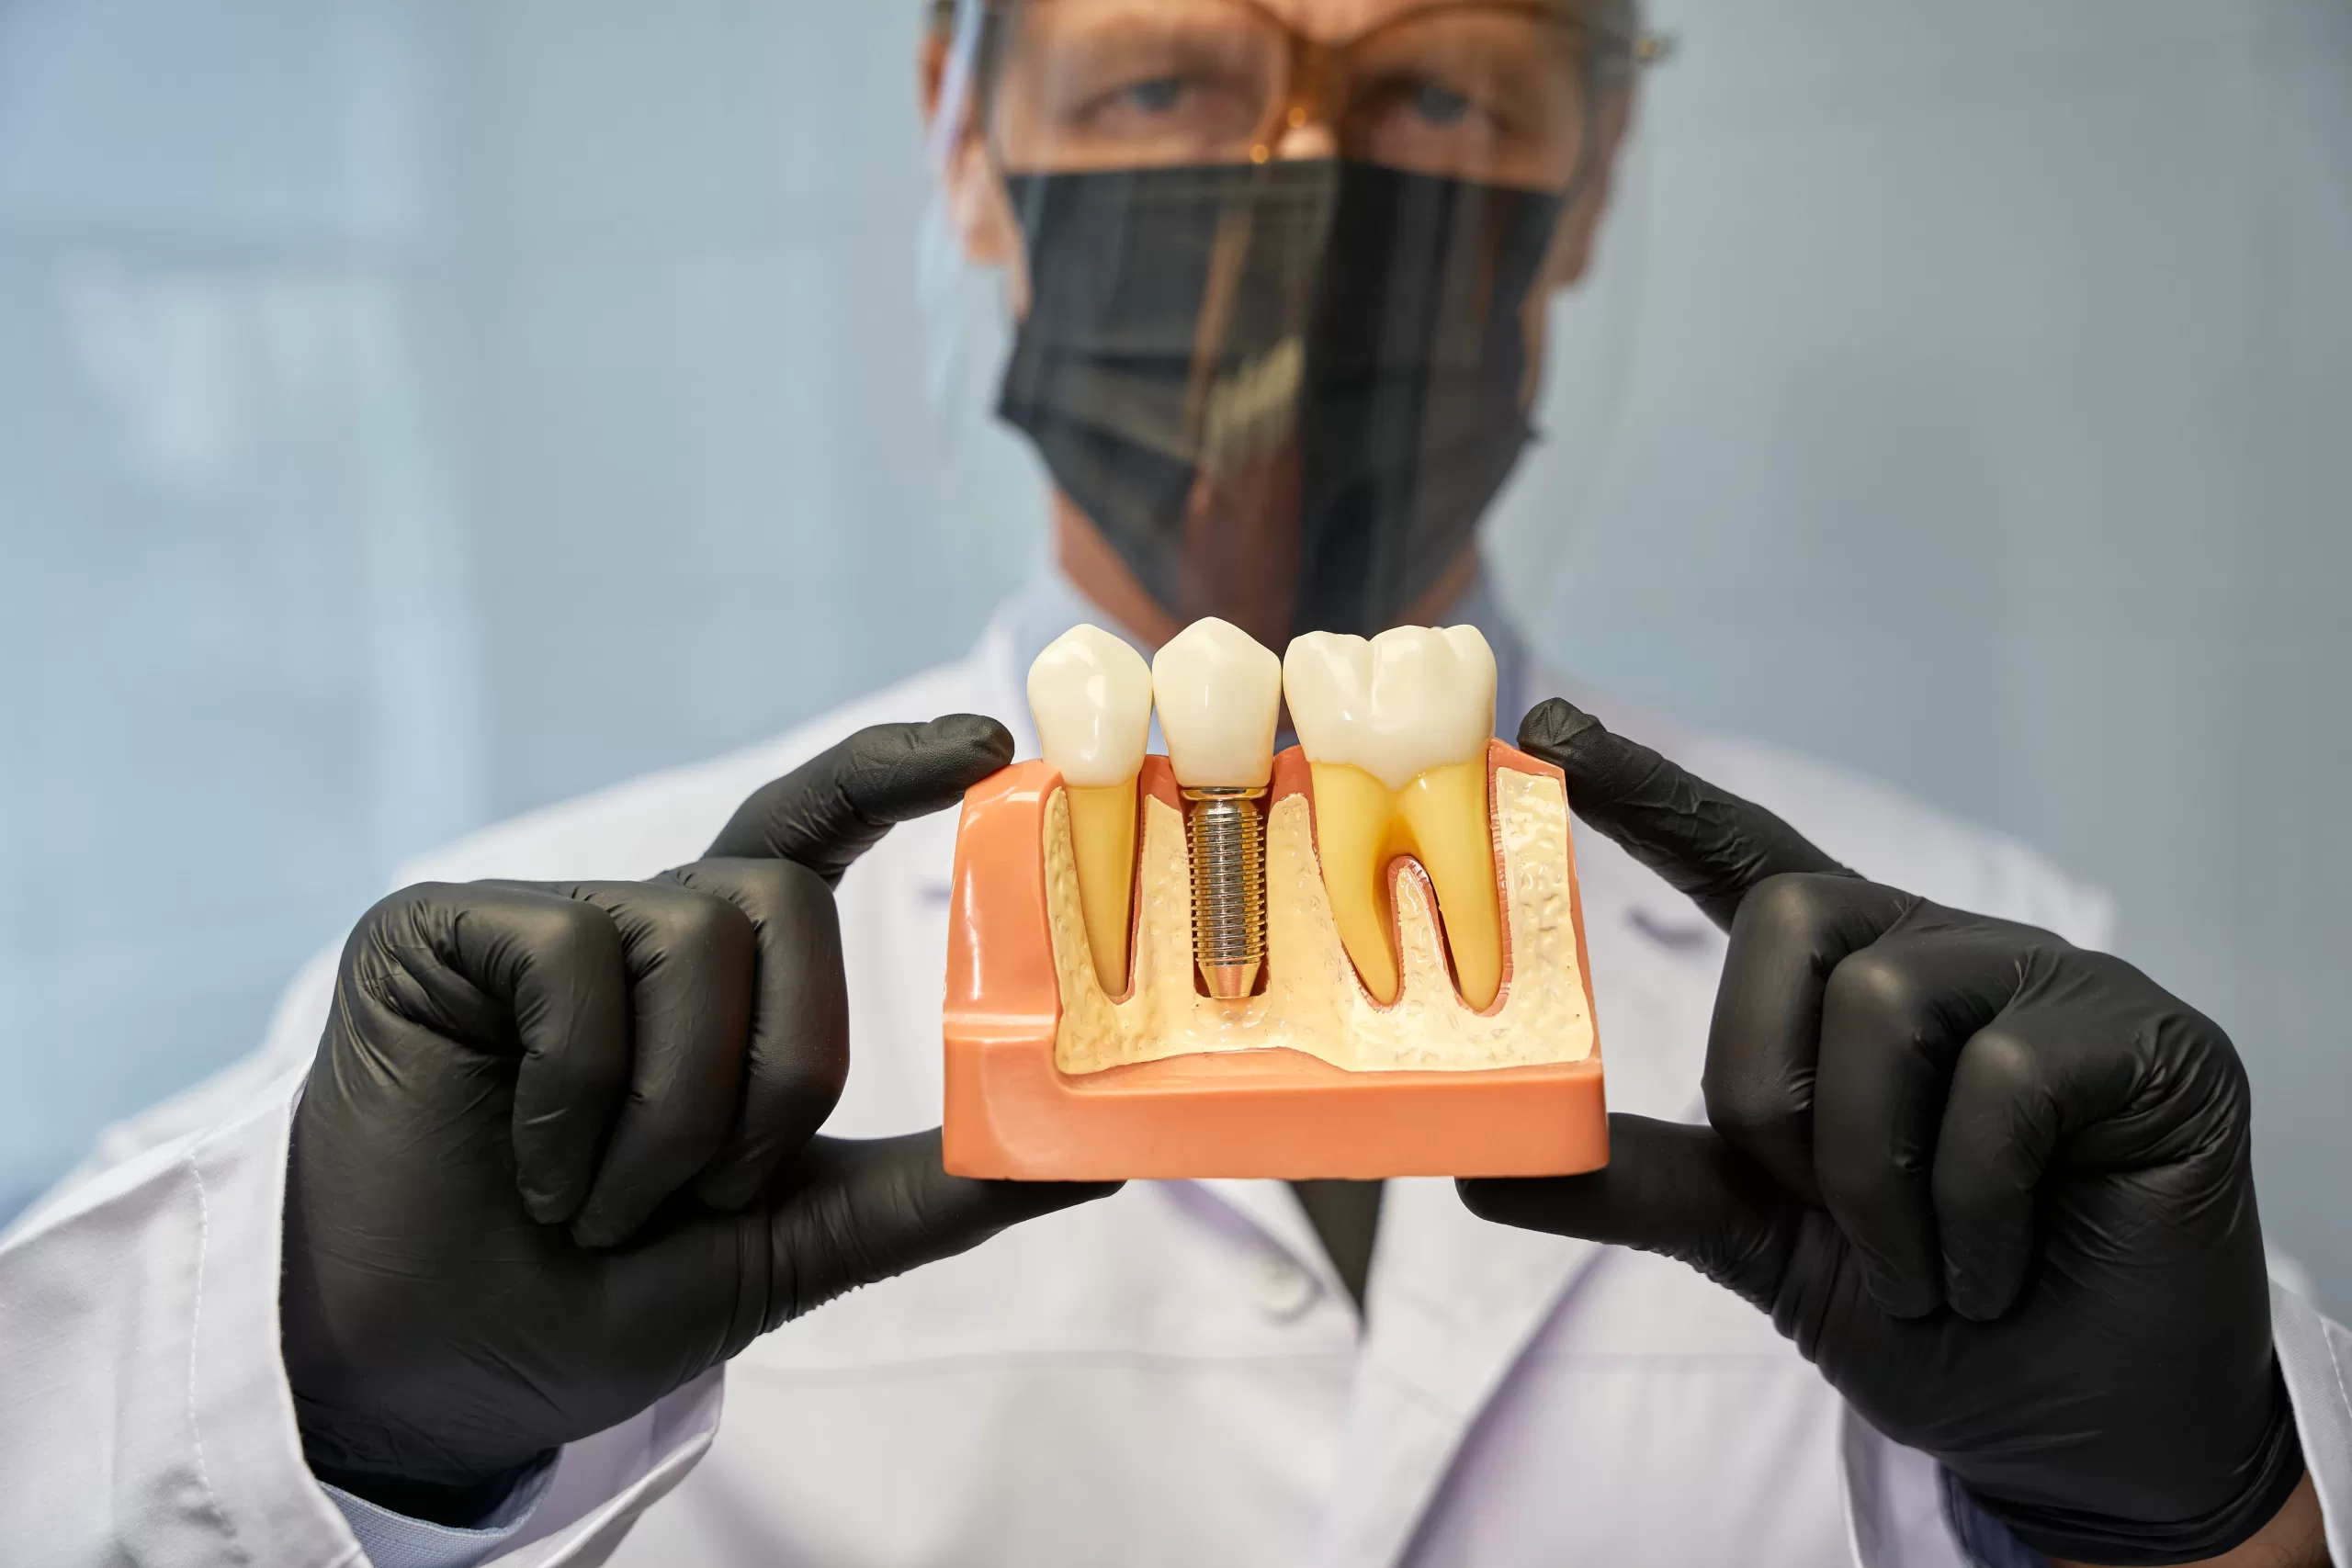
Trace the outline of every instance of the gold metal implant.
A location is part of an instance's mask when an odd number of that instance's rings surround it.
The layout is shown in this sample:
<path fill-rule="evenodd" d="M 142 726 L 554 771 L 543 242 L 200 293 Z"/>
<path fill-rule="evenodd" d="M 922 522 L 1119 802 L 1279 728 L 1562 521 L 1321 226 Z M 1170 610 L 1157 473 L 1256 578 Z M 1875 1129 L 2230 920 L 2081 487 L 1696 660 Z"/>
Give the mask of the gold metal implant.
<path fill-rule="evenodd" d="M 1210 997 L 1225 1000 L 1242 999 L 1251 994 L 1263 963 L 1265 909 L 1263 823 L 1256 802 L 1268 792 L 1263 787 L 1185 789 L 1193 877 L 1193 948 L 1196 961 Z"/>

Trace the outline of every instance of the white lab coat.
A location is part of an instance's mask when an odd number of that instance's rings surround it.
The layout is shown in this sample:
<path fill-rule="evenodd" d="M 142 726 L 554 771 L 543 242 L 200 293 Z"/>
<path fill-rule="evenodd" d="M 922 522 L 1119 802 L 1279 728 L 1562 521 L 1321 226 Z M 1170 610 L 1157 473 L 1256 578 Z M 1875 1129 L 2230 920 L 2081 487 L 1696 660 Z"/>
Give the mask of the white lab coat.
<path fill-rule="evenodd" d="M 627 1425 L 566 1450 L 551 1487 L 502 1563 L 1326 1565 L 1959 1564 L 1934 1465 L 1860 1423 L 1754 1309 L 1669 1261 L 1478 1222 L 1442 1180 L 1392 1183 L 1372 1270 L 1365 1332 L 1288 1189 L 1275 1182 L 1150 1183 L 1012 1231 L 967 1255 L 854 1293 L 781 1329 Z M 112 1133 L 90 1167 L 18 1222 L 0 1248 L 0 1562 L 322 1565 L 359 1562 L 353 1534 L 304 1470 L 276 1344 L 275 1297 L 288 1108 L 327 1009 L 333 955 L 322 955 L 288 990 L 261 1053 L 194 1094 Z M 977 710 L 1029 731 L 1009 635 L 1001 625 L 974 654 L 741 756 L 648 778 L 492 829 L 413 867 L 403 878 L 639 878 L 695 857 L 744 795 L 865 722 Z M 1946 819 L 1879 787 L 1756 747 L 1677 729 L 1595 705 L 1715 783 L 1770 805 L 1852 866 L 1933 897 L 2103 942 L 2108 909 L 2019 846 Z M 933 1124 L 941 1100 L 939 1021 L 953 813 L 897 829 L 842 885 L 855 1059 L 834 1132 L 873 1135 Z M 1679 897 L 1589 831 L 1577 846 L 1611 1108 L 1692 1116 L 1722 939 Z M 2352 1563 L 2351 1337 L 2278 1291 L 2278 1337 L 2339 1562 Z"/>

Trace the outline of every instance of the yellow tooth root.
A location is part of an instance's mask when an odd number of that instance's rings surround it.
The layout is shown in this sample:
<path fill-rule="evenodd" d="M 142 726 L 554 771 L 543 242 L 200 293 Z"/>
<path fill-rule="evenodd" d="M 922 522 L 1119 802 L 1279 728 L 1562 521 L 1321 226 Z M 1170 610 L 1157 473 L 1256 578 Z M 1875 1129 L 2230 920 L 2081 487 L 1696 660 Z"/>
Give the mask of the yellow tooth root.
<path fill-rule="evenodd" d="M 1488 817 L 1487 764 L 1483 758 L 1430 770 L 1416 777 L 1404 791 L 1398 806 L 1411 830 L 1416 853 L 1434 885 L 1462 994 L 1475 1010 L 1490 1006 L 1501 983 L 1502 946 L 1492 834 Z"/>
<path fill-rule="evenodd" d="M 1090 787 L 1066 786 L 1080 897 L 1097 976 L 1105 993 L 1115 998 L 1126 990 L 1137 811 L 1137 782 L 1132 779 L 1123 784 Z"/>
<path fill-rule="evenodd" d="M 1400 853 L 1416 857 L 1430 877 L 1462 996 L 1474 1010 L 1489 1007 L 1500 987 L 1502 955 L 1499 906 L 1487 809 L 1486 760 L 1482 758 L 1428 770 L 1396 793 L 1365 770 L 1344 764 L 1311 763 L 1319 861 L 1342 942 L 1370 994 L 1384 1005 L 1395 1001 L 1399 983 L 1387 865 Z"/>

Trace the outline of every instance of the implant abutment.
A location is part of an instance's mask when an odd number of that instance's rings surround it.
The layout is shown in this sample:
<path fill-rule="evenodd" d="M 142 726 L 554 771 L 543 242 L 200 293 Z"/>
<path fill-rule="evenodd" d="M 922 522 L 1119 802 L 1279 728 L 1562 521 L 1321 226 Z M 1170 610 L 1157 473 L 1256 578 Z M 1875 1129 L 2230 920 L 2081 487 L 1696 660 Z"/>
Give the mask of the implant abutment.
<path fill-rule="evenodd" d="M 1260 788 L 1186 788 L 1188 835 L 1191 856 L 1194 957 L 1208 995 L 1221 1000 L 1240 1000 L 1252 994 L 1263 965 L 1265 919 L 1265 852 L 1263 818 L 1260 804 L 1269 791 Z"/>

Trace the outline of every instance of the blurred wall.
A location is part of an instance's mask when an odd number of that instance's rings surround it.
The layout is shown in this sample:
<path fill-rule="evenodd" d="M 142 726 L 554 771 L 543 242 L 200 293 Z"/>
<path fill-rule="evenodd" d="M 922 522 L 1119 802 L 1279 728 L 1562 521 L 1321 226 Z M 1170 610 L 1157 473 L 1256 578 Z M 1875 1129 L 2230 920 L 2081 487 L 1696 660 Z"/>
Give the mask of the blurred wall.
<path fill-rule="evenodd" d="M 923 179 L 911 107 L 915 0 L 0 0 L 0 1212 L 53 1175 L 101 1122 L 190 1080 L 250 1044 L 286 972 L 349 923 L 404 855 L 485 819 L 761 736 L 962 647 L 1039 548 L 1034 471 L 984 421 L 987 333 L 948 367 L 950 417 L 924 391 L 939 343 L 916 303 Z M 2352 1064 L 2332 984 L 2351 932 L 2352 831 L 2339 814 L 2352 666 L 2352 6 L 2340 0 L 2102 0 L 1891 7 L 1853 0 L 1660 0 L 1683 46 L 1647 99 L 1645 198 L 1612 243 L 1637 266 L 1639 329 L 1606 462 L 1573 487 L 1539 464 L 1508 501 L 1509 584 L 1555 653 L 1583 675 L 1683 716 L 1814 750 L 2031 839 L 2120 897 L 2126 950 L 2233 1030 L 2256 1071 L 2266 1214 L 2335 1300 L 2349 1301 Z"/>
<path fill-rule="evenodd" d="M 2254 1073 L 2259 1189 L 2271 1239 L 2310 1267 L 2339 1315 L 2352 1303 L 2352 1030 L 2339 986 L 2352 933 L 2352 5 L 2341 0 L 1889 6 L 1848 0 L 1674 0 L 1687 47 L 1654 81 L 1642 322 L 1627 415 L 1589 518 L 1528 607 L 1580 673 L 1679 715 L 1831 756 L 2034 841 L 2119 898 L 2121 951 L 2232 1031 Z"/>

